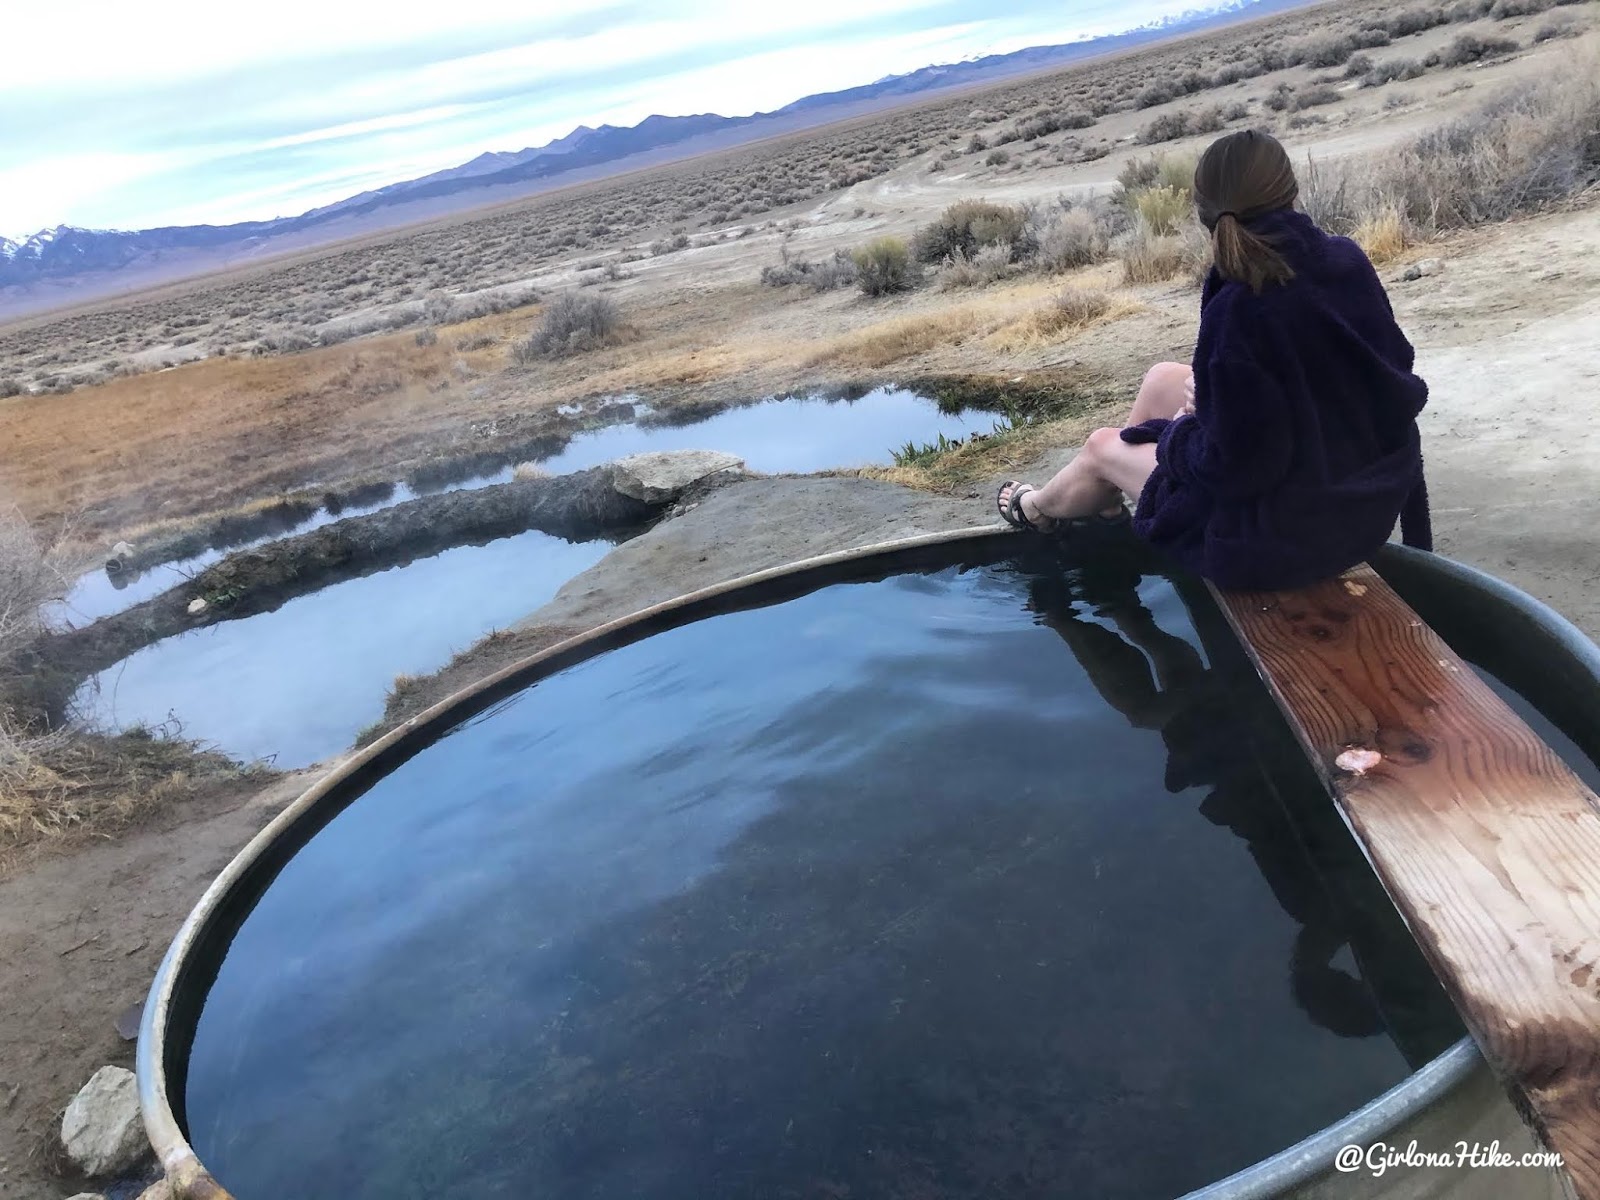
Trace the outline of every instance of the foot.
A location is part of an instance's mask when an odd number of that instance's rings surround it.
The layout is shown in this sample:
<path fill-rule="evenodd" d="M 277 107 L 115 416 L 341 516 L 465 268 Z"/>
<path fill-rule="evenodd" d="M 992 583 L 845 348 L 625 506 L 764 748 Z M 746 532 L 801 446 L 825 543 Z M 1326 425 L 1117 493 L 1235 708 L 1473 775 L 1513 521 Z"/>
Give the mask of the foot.
<path fill-rule="evenodd" d="M 1032 485 L 1017 481 L 1009 481 L 1000 488 L 997 498 L 997 504 L 1001 517 L 1014 527 L 1043 533 L 1051 530 L 1055 524 L 1055 520 L 1041 513 L 1037 501 L 1038 492 Z"/>
<path fill-rule="evenodd" d="M 1128 517 L 1128 510 L 1121 501 L 1107 507 L 1091 517 L 1071 518 L 1056 517 L 1043 513 L 1038 504 L 1039 493 L 1033 486 L 1019 481 L 1010 481 L 1002 486 L 997 496 L 997 505 L 1001 516 L 1014 527 L 1043 533 L 1051 532 L 1064 523 L 1075 526 L 1103 522 L 1120 522 Z"/>

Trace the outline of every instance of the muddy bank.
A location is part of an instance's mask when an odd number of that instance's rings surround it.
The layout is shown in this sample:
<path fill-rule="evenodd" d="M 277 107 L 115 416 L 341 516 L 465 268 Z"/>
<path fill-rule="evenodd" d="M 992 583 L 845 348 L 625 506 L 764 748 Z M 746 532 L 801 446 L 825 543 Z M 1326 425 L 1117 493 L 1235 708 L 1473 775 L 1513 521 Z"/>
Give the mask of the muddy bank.
<path fill-rule="evenodd" d="M 82 628 L 45 638 L 13 672 L 12 700 L 58 724 L 64 717 L 67 702 L 79 683 L 147 645 L 192 629 L 273 610 L 291 599 L 360 576 L 403 565 L 456 546 L 479 544 L 533 529 L 575 541 L 602 537 L 624 537 L 641 529 L 664 510 L 665 502 L 645 502 L 617 491 L 614 468 L 604 467 L 562 476 L 521 481 L 424 497 L 232 555 L 167 592 Z"/>

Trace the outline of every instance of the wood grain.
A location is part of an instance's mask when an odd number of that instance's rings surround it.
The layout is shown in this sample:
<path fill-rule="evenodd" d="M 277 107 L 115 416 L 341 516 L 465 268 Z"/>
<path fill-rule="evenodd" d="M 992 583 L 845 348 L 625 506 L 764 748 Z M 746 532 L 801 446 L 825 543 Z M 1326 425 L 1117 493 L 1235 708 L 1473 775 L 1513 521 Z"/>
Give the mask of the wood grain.
<path fill-rule="evenodd" d="M 1307 589 L 1280 593 L 1214 592 L 1391 897 L 1482 1049 L 1536 1134 L 1563 1157 L 1573 1196 L 1600 1200 L 1600 801 L 1515 713 L 1367 566 Z"/>

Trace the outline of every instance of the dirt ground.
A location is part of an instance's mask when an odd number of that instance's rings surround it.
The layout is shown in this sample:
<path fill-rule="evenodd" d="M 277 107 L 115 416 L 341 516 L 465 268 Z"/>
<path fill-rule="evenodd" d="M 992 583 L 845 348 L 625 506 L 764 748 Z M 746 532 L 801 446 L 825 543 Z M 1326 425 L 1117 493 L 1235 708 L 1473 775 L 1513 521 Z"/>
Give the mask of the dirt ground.
<path fill-rule="evenodd" d="M 1198 318 L 1194 288 L 1178 283 L 1134 289 L 1135 309 L 1072 338 L 1006 347 L 994 340 L 1011 315 L 1039 302 L 1048 285 L 1025 281 L 966 297 L 928 291 L 873 306 L 855 296 L 760 288 L 754 275 L 778 256 L 779 232 L 638 263 L 614 292 L 646 333 L 640 345 L 535 375 L 470 357 L 449 388 L 430 389 L 462 359 L 447 344 L 423 382 L 360 390 L 360 373 L 384 369 L 384 351 L 412 344 L 410 332 L 327 350 L 323 383 L 357 370 L 356 403 L 330 408 L 335 391 L 299 383 L 279 388 L 256 441 L 238 440 L 258 384 L 207 411 L 187 382 L 212 363 L 5 407 L 0 442 L 8 448 L 7 484 L 37 517 L 92 509 L 94 535 L 108 537 L 130 522 L 163 518 L 163 494 L 192 514 L 261 494 L 311 462 L 321 472 L 371 473 L 439 448 L 481 443 L 529 412 L 579 396 L 648 388 L 710 397 L 761 394 L 812 382 L 969 370 L 1022 375 L 1051 368 L 1128 395 L 1150 362 L 1189 356 Z M 1591 511 L 1600 489 L 1600 435 L 1591 416 L 1600 370 L 1600 204 L 1458 236 L 1414 251 L 1382 272 L 1433 393 L 1423 424 L 1439 549 L 1522 587 L 1600 638 L 1600 540 Z M 66 1101 L 100 1064 L 132 1060 L 113 1023 L 144 991 L 177 925 L 212 877 L 251 836 L 326 767 L 281 778 L 256 796 L 231 791 L 183 806 L 116 840 L 73 841 L 31 853 L 0 879 L 0 955 L 7 985 L 0 1020 L 0 1200 L 47 1200 L 83 1189 L 49 1173 L 46 1148 Z M 1002 475 L 1039 479 L 1071 453 L 1065 441 L 943 495 L 851 477 L 753 480 L 712 492 L 694 509 L 621 546 L 516 629 L 489 640 L 405 699 L 412 708 L 551 642 L 683 591 L 811 555 L 914 533 L 995 524 L 991 496 Z M 876 179 L 822 201 L 788 240 L 793 253 L 815 258 L 881 230 L 907 230 L 961 195 L 1014 199 L 1109 184 L 1126 152 L 1098 162 L 981 179 L 908 172 Z M 1556 46 L 1466 73 L 1475 89 L 1439 96 L 1453 81 L 1431 76 L 1410 87 L 1429 102 L 1388 115 L 1362 99 L 1362 113 L 1313 135 L 1329 154 L 1367 148 L 1436 120 L 1484 87 L 1546 69 L 1564 49 Z M 875 366 L 859 344 L 862 329 L 970 309 L 924 347 Z M 179 399 L 196 410 L 178 438 L 165 423 Z M 502 339 L 528 317 L 488 318 Z M 1437 259 L 1421 279 L 1402 281 L 1406 266 Z M 252 361 L 225 360 L 214 371 L 252 369 Z M 244 495 L 229 481 L 249 462 Z"/>

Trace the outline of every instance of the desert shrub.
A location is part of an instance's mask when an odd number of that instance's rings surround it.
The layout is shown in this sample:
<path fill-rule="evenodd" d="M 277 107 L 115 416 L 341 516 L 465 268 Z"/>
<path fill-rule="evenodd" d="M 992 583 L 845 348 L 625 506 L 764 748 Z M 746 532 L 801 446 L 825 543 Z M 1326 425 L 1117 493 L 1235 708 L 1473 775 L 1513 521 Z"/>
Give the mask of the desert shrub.
<path fill-rule="evenodd" d="M 1179 139 L 1189 135 L 1192 131 L 1190 114 L 1182 112 L 1174 112 L 1160 115 L 1149 122 L 1139 131 L 1137 136 L 1140 143 L 1147 145 Z"/>
<path fill-rule="evenodd" d="M 546 309 L 539 326 L 527 339 L 513 346 L 513 357 L 517 362 L 525 364 L 544 358 L 562 357 L 595 349 L 618 341 L 622 332 L 620 312 L 613 300 L 602 295 L 568 292 L 555 299 Z"/>
<path fill-rule="evenodd" d="M 493 335 L 484 333 L 478 333 L 463 338 L 457 341 L 455 347 L 458 352 L 469 352 L 484 349 L 497 343 L 500 339 Z"/>
<path fill-rule="evenodd" d="M 423 302 L 422 313 L 423 319 L 432 324 L 443 324 L 450 318 L 454 302 L 451 296 L 441 290 L 436 290 L 429 293 Z"/>
<path fill-rule="evenodd" d="M 1211 87 L 1218 88 L 1228 86 L 1241 81 L 1251 74 L 1245 63 L 1231 63 L 1225 65 L 1217 70 L 1212 77 Z"/>
<path fill-rule="evenodd" d="M 1224 128 L 1226 120 L 1222 106 L 1211 105 L 1197 110 L 1189 116 L 1189 133 L 1196 135 L 1215 132 Z"/>
<path fill-rule="evenodd" d="M 1362 79 L 1362 88 L 1379 87 L 1396 80 L 1406 81 L 1420 77 L 1426 73 L 1426 68 L 1417 59 L 1392 59 L 1375 65 Z"/>
<path fill-rule="evenodd" d="M 1193 202 L 1191 192 L 1170 186 L 1159 186 L 1142 190 L 1133 197 L 1133 209 L 1137 216 L 1154 234 L 1162 235 L 1174 234 L 1186 218 L 1191 215 Z"/>
<path fill-rule="evenodd" d="M 66 577 L 59 554 L 39 538 L 19 509 L 14 506 L 0 506 L 0 657 L 8 658 L 31 642 L 44 631 L 42 610 L 49 601 L 60 599 L 65 593 Z"/>
<path fill-rule="evenodd" d="M 1011 271 L 1011 254 L 1007 246 L 989 245 L 981 248 L 970 257 L 960 253 L 947 260 L 939 276 L 939 285 L 943 291 L 991 284 L 1007 277 Z"/>
<path fill-rule="evenodd" d="M 651 256 L 660 256 L 687 248 L 690 244 L 688 236 L 681 232 L 676 232 L 665 238 L 657 240 L 650 245 L 649 249 Z"/>
<path fill-rule="evenodd" d="M 1580 36 L 1582 31 L 1581 24 L 1569 13 L 1559 13 L 1544 22 L 1534 34 L 1533 41 L 1537 44 L 1556 39 Z"/>
<path fill-rule="evenodd" d="M 310 349 L 315 343 L 307 333 L 296 330 L 279 330 L 261 337 L 261 346 L 268 351 L 280 353 L 290 353 Z"/>
<path fill-rule="evenodd" d="M 1010 160 L 1010 154 L 1006 151 L 1002 149 L 994 149 L 987 154 L 984 161 L 988 166 L 997 166 L 1007 164 Z"/>
<path fill-rule="evenodd" d="M 804 283 L 818 293 L 855 283 L 856 270 L 854 260 L 848 251 L 837 251 L 831 258 L 817 261 L 791 260 L 780 266 L 765 267 L 761 274 L 762 282 L 770 286 L 791 286 Z"/>
<path fill-rule="evenodd" d="M 1444 9 L 1447 20 L 1452 23 L 1462 23 L 1472 21 L 1488 15 L 1494 4 L 1494 0 L 1458 0 Z"/>
<path fill-rule="evenodd" d="M 903 239 L 885 236 L 874 240 L 855 251 L 852 256 L 857 278 L 857 286 L 863 294 L 872 297 L 908 290 L 913 285 L 915 277 L 910 251 Z"/>
<path fill-rule="evenodd" d="M 21 395 L 24 389 L 22 383 L 14 377 L 0 377 L 0 398 L 9 398 Z"/>
<path fill-rule="evenodd" d="M 965 153 L 970 154 L 981 153 L 989 148 L 988 142 L 980 135 L 974 134 L 966 144 Z"/>
<path fill-rule="evenodd" d="M 1156 184 L 1163 187 L 1173 188 L 1188 195 L 1192 190 L 1195 173 L 1198 163 L 1198 153 L 1168 153 L 1158 157 Z"/>
<path fill-rule="evenodd" d="M 1436 59 L 1436 65 L 1451 68 L 1515 52 L 1521 46 L 1514 40 L 1496 36 L 1486 36 L 1469 33 L 1459 35 L 1443 49 L 1424 62 Z"/>
<path fill-rule="evenodd" d="M 1347 35 L 1324 34 L 1311 37 L 1289 48 L 1290 60 L 1313 67 L 1324 68 L 1341 66 L 1352 56 L 1357 48 L 1354 39 Z"/>
<path fill-rule="evenodd" d="M 1344 78 L 1349 79 L 1359 79 L 1371 73 L 1374 68 L 1374 63 L 1370 56 L 1364 53 L 1359 53 L 1352 56 L 1345 65 Z"/>
<path fill-rule="evenodd" d="M 1488 13 L 1492 17 L 1500 20 L 1516 17 L 1540 14 L 1555 6 L 1556 0 L 1495 0 Z"/>
<path fill-rule="evenodd" d="M 1381 19 L 1381 26 L 1393 37 L 1406 37 L 1435 28 L 1448 22 L 1441 5 L 1423 5 L 1410 8 Z"/>
<path fill-rule="evenodd" d="M 1600 183 L 1600 73 L 1592 68 L 1558 74 L 1504 93 L 1475 112 L 1419 137 L 1386 160 L 1382 168 L 1385 186 L 1414 226 L 1427 230 L 1479 224 L 1544 209 Z"/>
<path fill-rule="evenodd" d="M 415 344 L 420 347 L 429 347 L 437 344 L 438 340 L 437 330 L 430 325 L 417 331 L 414 337 Z"/>
<path fill-rule="evenodd" d="M 1127 161 L 1119 172 L 1117 181 L 1123 193 L 1131 193 L 1157 184 L 1161 174 L 1161 160 L 1155 154 L 1145 158 L 1132 158 Z"/>
<path fill-rule="evenodd" d="M 1283 111 L 1290 107 L 1295 93 L 1292 86 L 1281 81 L 1274 89 L 1263 98 L 1263 104 L 1272 111 Z"/>
<path fill-rule="evenodd" d="M 1249 115 L 1249 108 L 1247 103 L 1240 101 L 1231 103 L 1223 107 L 1222 115 L 1225 120 L 1230 122 L 1247 119 Z"/>
<path fill-rule="evenodd" d="M 1170 80 L 1149 85 L 1140 92 L 1136 98 L 1136 104 L 1139 109 L 1144 109 L 1161 105 L 1177 98 L 1178 92 Z"/>
<path fill-rule="evenodd" d="M 1206 239 L 1196 223 L 1179 232 L 1164 234 L 1156 232 L 1140 217 L 1132 230 L 1123 240 L 1119 253 L 1122 262 L 1124 282 L 1131 285 L 1162 282 L 1186 273 L 1198 274 L 1208 255 Z"/>
<path fill-rule="evenodd" d="M 918 261 L 937 265 L 948 258 L 971 257 L 983 246 L 1004 244 L 1015 258 L 1021 249 L 1026 228 L 1026 213 L 1020 208 L 978 200 L 964 200 L 951 205 L 934 221 L 917 232 L 912 243 L 912 252 Z"/>
<path fill-rule="evenodd" d="M 1292 110 L 1298 112 L 1308 108 L 1317 107 L 1339 102 L 1343 97 L 1338 89 L 1330 85 L 1318 85 L 1314 84 L 1304 87 L 1295 93 L 1290 106 Z"/>
<path fill-rule="evenodd" d="M 1048 273 L 1067 271 L 1102 261 L 1109 255 L 1111 230 L 1108 213 L 1099 213 L 1083 207 L 1036 212 L 1031 221 L 1030 239 L 1033 244 L 1032 262 L 1036 269 Z"/>
<path fill-rule="evenodd" d="M 1359 50 L 1364 50 L 1387 46 L 1391 44 L 1393 38 L 1387 30 L 1378 26 L 1371 25 L 1361 27 L 1350 36 Z"/>

